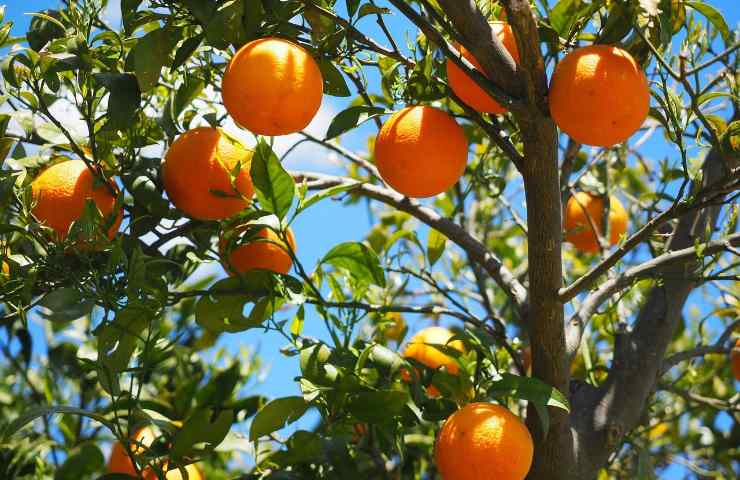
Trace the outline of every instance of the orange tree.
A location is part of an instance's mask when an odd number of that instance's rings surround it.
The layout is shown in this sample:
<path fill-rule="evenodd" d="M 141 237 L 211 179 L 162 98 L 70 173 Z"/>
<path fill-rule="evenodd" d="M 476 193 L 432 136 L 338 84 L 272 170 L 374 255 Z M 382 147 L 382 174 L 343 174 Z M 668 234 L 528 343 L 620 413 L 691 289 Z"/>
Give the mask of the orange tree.
<path fill-rule="evenodd" d="M 538 479 L 652 478 L 679 463 L 692 478 L 730 478 L 739 470 L 740 397 L 735 393 L 731 353 L 740 319 L 737 231 L 740 143 L 737 76 L 738 38 L 714 2 L 679 0 L 580 1 L 472 0 L 121 0 L 121 28 L 109 24 L 106 0 L 67 0 L 56 9 L 34 13 L 26 34 L 19 37 L 8 20 L 1 24 L 0 155 L 1 316 L 0 473 L 1 478 L 351 478 L 526 478 Z M 369 206 L 374 225 L 358 241 L 336 244 L 313 265 L 301 263 L 302 238 L 288 227 L 308 209 L 319 211 L 328 198 Z M 249 393 L 261 364 L 255 355 L 228 353 L 222 340 L 254 328 L 283 336 L 287 346 L 280 351 L 301 366 L 294 397 L 269 398 Z M 291 133 L 296 143 L 314 143 L 346 162 L 338 175 L 287 170 L 273 149 L 275 137 Z M 320 137 L 302 130 L 330 97 L 347 100 Z M 431 322 L 452 328 L 433 336 L 446 344 L 403 340 Z M 282 429 L 311 409 L 319 413 L 320 423 L 285 436 Z M 222 280 L 196 273 L 200 265 L 221 263 L 233 274 Z M 348 136 L 369 132 L 368 152 L 346 147 Z M 307 321 L 323 323 L 322 341 L 307 336 L 302 329 Z M 40 335 L 29 318 L 42 318 Z M 105 460 L 112 441 L 115 459 Z"/>

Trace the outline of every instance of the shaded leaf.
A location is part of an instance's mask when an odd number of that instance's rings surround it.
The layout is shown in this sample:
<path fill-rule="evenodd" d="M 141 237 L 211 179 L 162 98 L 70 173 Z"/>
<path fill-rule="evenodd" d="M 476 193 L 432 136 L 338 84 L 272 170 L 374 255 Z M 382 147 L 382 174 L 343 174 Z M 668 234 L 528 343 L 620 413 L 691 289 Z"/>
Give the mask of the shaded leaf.
<path fill-rule="evenodd" d="M 351 95 L 350 91 L 342 74 L 332 62 L 322 58 L 318 63 L 324 82 L 324 93 L 328 95 L 340 97 L 347 97 Z"/>
<path fill-rule="evenodd" d="M 325 139 L 328 140 L 336 137 L 356 127 L 366 121 L 382 114 L 386 111 L 384 108 L 362 105 L 349 107 L 335 116 L 328 128 Z"/>
<path fill-rule="evenodd" d="M 193 448 L 196 444 L 203 443 L 207 443 L 207 450 L 212 450 L 224 439 L 229 431 L 234 420 L 234 414 L 232 410 L 223 410 L 219 412 L 206 408 L 202 408 L 197 410 L 184 422 L 183 427 L 178 430 L 174 436 L 171 449 L 171 454 L 173 458 L 179 458 L 191 452 Z"/>
<path fill-rule="evenodd" d="M 293 396 L 276 399 L 270 402 L 261 409 L 253 420 L 250 430 L 250 440 L 254 441 L 261 437 L 269 434 L 299 419 L 305 413 L 309 406 L 303 397 Z"/>

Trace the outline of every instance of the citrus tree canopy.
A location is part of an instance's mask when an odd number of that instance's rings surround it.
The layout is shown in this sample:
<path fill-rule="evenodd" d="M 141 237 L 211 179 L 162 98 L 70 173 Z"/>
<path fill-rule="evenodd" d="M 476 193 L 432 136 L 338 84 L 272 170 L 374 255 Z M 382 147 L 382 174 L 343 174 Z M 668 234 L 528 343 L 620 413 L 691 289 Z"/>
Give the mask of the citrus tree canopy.
<path fill-rule="evenodd" d="M 734 479 L 740 471 L 740 116 L 740 9 L 736 0 L 9 0 L 0 17 L 0 479 L 179 479 L 584 480 L 673 478 Z"/>

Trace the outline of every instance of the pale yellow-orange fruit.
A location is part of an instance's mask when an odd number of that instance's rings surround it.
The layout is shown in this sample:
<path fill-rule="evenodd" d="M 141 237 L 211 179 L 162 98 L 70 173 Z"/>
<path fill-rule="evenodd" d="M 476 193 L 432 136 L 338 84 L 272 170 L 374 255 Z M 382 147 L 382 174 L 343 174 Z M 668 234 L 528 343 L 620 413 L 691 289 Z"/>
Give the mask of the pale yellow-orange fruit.
<path fill-rule="evenodd" d="M 566 241 L 570 242 L 579 250 L 586 252 L 599 252 L 599 243 L 594 228 L 598 231 L 601 236 L 605 235 L 603 224 L 604 210 L 604 201 L 602 197 L 585 192 L 578 192 L 567 201 L 564 218 L 566 234 Z M 610 234 L 608 241 L 611 246 L 619 242 L 620 237 L 626 233 L 628 224 L 628 215 L 620 201 L 615 196 L 609 196 L 609 213 L 608 217 Z"/>
<path fill-rule="evenodd" d="M 125 447 L 120 442 L 116 442 L 113 446 L 107 468 L 108 473 L 118 473 L 125 474 L 136 477 L 136 470 L 134 466 L 133 461 L 126 451 Z M 151 428 L 145 427 L 136 431 L 129 447 L 133 454 L 138 455 L 145 451 L 157 437 L 156 432 Z"/>

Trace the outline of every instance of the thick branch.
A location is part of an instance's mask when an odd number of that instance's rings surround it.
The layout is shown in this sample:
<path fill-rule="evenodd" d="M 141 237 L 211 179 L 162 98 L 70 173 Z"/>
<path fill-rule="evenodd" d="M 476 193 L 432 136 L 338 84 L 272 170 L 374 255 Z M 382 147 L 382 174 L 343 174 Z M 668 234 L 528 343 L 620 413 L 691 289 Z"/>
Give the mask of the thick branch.
<path fill-rule="evenodd" d="M 593 478 L 625 434 L 638 424 L 648 398 L 654 390 L 661 371 L 666 350 L 682 317 L 684 303 L 695 286 L 694 279 L 685 279 L 684 271 L 697 269 L 698 259 L 692 261 L 685 257 L 685 261 L 668 262 L 660 267 L 665 280 L 651 289 L 631 330 L 625 327 L 615 334 L 614 357 L 608 379 L 598 390 L 585 392 L 582 398 L 574 399 L 580 409 L 572 417 L 579 449 L 577 469 L 577 478 Z M 715 229 L 722 202 L 721 195 L 703 209 L 692 209 L 681 216 L 667 245 L 667 250 L 682 256 L 698 242 L 706 242 Z M 694 193 L 706 190 L 708 186 L 716 184 L 727 176 L 729 169 L 719 152 L 713 149 L 705 161 L 702 184 L 691 186 Z"/>
<path fill-rule="evenodd" d="M 490 95 L 503 105 L 510 109 L 517 108 L 516 96 L 508 92 L 517 92 L 512 90 L 512 86 L 500 81 L 503 79 L 498 75 L 488 77 L 479 71 L 466 59 L 460 53 L 455 47 L 448 43 L 442 34 L 438 31 L 410 6 L 403 0 L 389 0 L 395 6 L 408 18 L 431 40 L 440 47 L 445 56 L 451 60 Z M 488 35 L 498 47 L 491 45 L 497 52 L 500 47 L 503 56 L 513 61 L 503 45 L 493 32 L 480 13 L 476 11 L 479 17 L 483 19 L 485 28 Z M 489 78 L 496 78 L 502 85 L 492 82 Z"/>
<path fill-rule="evenodd" d="M 579 323 L 575 327 L 580 335 L 586 323 L 601 304 L 616 293 L 630 286 L 637 280 L 654 277 L 663 277 L 673 279 L 694 279 L 693 271 L 696 261 L 700 257 L 710 256 L 725 251 L 731 251 L 729 247 L 740 245 L 740 232 L 724 238 L 703 244 L 669 252 L 629 269 L 620 275 L 605 282 L 583 303 L 571 321 Z M 569 334 L 568 352 L 571 357 L 575 354 L 580 343 L 580 336 Z"/>
<path fill-rule="evenodd" d="M 722 201 L 726 193 L 740 188 L 740 169 L 734 169 L 727 175 L 717 179 L 717 181 L 695 193 L 691 199 L 674 203 L 671 207 L 654 217 L 626 240 L 610 255 L 599 263 L 568 287 L 561 290 L 560 295 L 561 301 L 566 302 L 572 299 L 579 293 L 593 285 L 598 279 L 602 275 L 615 265 L 628 253 L 638 245 L 644 241 L 660 226 L 670 220 L 678 217 L 698 208 Z"/>
<path fill-rule="evenodd" d="M 489 251 L 485 245 L 471 235 L 463 228 L 429 208 L 392 190 L 374 185 L 360 182 L 351 179 L 307 172 L 292 172 L 297 181 L 307 181 L 310 189 L 322 189 L 345 184 L 355 184 L 351 192 L 379 201 L 411 215 L 427 225 L 437 230 L 443 234 L 467 253 L 473 261 L 480 264 L 513 301 L 522 315 L 526 313 L 527 291 L 505 266 Z"/>
<path fill-rule="evenodd" d="M 519 99 L 523 97 L 523 87 L 516 63 L 490 26 L 487 19 L 479 10 L 474 0 L 438 0 L 444 12 L 452 21 L 455 27 L 464 47 L 469 50 L 480 64 L 487 77 L 495 80 L 496 85 L 500 87 L 510 98 Z M 510 104 L 510 109 L 518 106 Z M 473 77 L 479 85 L 478 80 Z"/>
<path fill-rule="evenodd" d="M 730 347 L 726 345 L 732 333 L 740 324 L 740 320 L 737 320 L 728 326 L 723 333 L 713 345 L 704 345 L 690 350 L 677 353 L 665 359 L 662 367 L 661 376 L 667 372 L 676 365 L 684 361 L 690 360 L 697 357 L 702 357 L 709 354 L 726 354 L 730 351 Z"/>

